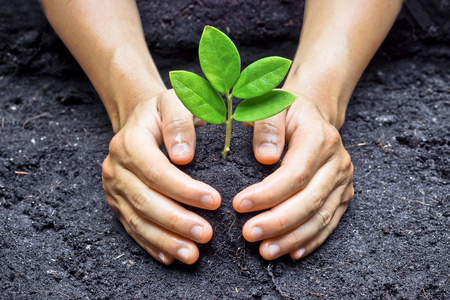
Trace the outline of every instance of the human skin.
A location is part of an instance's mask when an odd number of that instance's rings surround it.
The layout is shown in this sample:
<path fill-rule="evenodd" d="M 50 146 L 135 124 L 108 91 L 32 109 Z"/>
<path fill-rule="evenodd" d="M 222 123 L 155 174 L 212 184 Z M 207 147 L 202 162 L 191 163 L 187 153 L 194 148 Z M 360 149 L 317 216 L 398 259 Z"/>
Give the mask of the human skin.
<path fill-rule="evenodd" d="M 391 27 L 401 7 L 402 0 L 351 0 L 343 1 L 307 0 L 299 46 L 283 89 L 300 96 L 287 111 L 269 119 L 249 124 L 254 127 L 253 147 L 256 158 L 262 163 L 271 164 L 279 160 L 287 140 L 288 150 L 279 169 L 259 183 L 245 189 L 235 196 L 233 206 L 239 213 L 269 209 L 247 221 L 243 228 L 243 237 L 251 242 L 261 241 L 260 252 L 264 258 L 270 260 L 286 254 L 295 260 L 306 256 L 323 243 L 336 227 L 354 193 L 352 182 L 353 168 L 350 157 L 343 145 L 338 131 L 343 125 L 348 102 L 357 82 Z"/>
<path fill-rule="evenodd" d="M 205 124 L 192 116 L 177 98 L 173 91 L 166 89 L 147 48 L 135 2 L 127 0 L 114 1 L 104 0 L 41 0 L 50 23 L 86 73 L 106 107 L 115 135 L 110 144 L 110 152 L 103 164 L 103 183 L 107 201 L 129 234 L 154 258 L 165 264 L 171 264 L 175 258 L 190 265 L 198 259 L 199 253 L 196 243 L 207 243 L 213 234 L 211 225 L 204 219 L 181 206 L 178 202 L 205 209 L 218 209 L 221 201 L 219 193 L 207 184 L 192 179 L 172 165 L 158 147 L 164 142 L 171 161 L 176 164 L 187 164 L 193 159 L 195 148 L 195 126 Z M 338 131 L 344 121 L 346 106 L 357 81 L 391 26 L 401 6 L 401 0 L 360 0 L 338 1 L 311 0 L 306 3 L 304 24 L 298 50 L 289 75 L 283 88 L 298 95 L 298 100 L 285 112 L 269 119 L 247 125 L 254 126 L 253 146 L 257 160 L 265 164 L 272 164 L 279 160 L 286 140 L 289 146 L 280 168 L 261 183 L 254 185 L 237 194 L 232 204 L 239 213 L 269 209 L 251 219 L 244 225 L 243 234 L 248 241 L 261 241 L 260 253 L 266 259 L 272 259 L 288 253 L 295 259 L 305 256 L 319 246 L 335 228 L 353 195 L 352 177 L 353 169 L 349 155 L 343 146 Z"/>

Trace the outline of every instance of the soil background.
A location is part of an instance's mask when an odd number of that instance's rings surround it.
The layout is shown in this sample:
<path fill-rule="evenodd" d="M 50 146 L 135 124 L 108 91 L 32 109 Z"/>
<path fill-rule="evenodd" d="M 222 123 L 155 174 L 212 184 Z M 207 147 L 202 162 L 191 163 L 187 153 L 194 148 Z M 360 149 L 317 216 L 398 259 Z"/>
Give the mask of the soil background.
<path fill-rule="evenodd" d="M 224 126 L 210 125 L 197 129 L 197 150 L 194 161 L 182 169 L 191 176 L 214 186 L 222 195 L 223 205 L 215 212 L 195 210 L 211 223 L 215 231 L 211 243 L 200 245 L 201 255 L 196 265 L 188 266 L 181 263 L 164 266 L 154 260 L 129 237 L 105 201 L 101 181 L 101 165 L 108 152 L 108 144 L 113 135 L 105 110 L 88 80 L 47 22 L 36 0 L 0 0 L 0 299 L 373 299 L 449 299 L 450 133 L 450 1 L 426 0 L 406 1 L 394 27 L 361 79 L 352 97 L 341 134 L 355 166 L 355 196 L 336 230 L 323 245 L 309 256 L 297 262 L 285 257 L 267 262 L 258 255 L 258 244 L 246 242 L 241 235 L 242 224 L 252 215 L 235 213 L 231 205 L 232 197 L 242 189 L 261 180 L 275 170 L 278 166 L 263 166 L 254 159 L 251 146 L 252 130 L 237 123 L 233 129 L 232 154 L 225 160 L 219 159 L 224 133 Z M 138 1 L 148 45 L 168 87 L 168 70 L 185 69 L 200 73 L 197 56 L 198 41 L 204 25 L 213 25 L 228 33 L 237 45 L 245 66 L 262 57 L 276 55 L 292 58 L 296 49 L 302 21 L 303 2 L 290 0 L 250 1 L 182 1 Z"/>

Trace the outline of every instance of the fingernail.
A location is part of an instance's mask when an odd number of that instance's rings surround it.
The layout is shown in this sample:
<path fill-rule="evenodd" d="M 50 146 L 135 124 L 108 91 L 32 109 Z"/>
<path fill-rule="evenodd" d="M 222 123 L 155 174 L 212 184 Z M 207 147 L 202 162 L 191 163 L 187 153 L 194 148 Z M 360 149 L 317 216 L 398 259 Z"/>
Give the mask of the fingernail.
<path fill-rule="evenodd" d="M 303 248 L 302 248 L 298 250 L 296 254 L 297 258 L 295 259 L 300 259 L 303 255 L 305 253 L 305 249 Z"/>
<path fill-rule="evenodd" d="M 213 207 L 214 203 L 213 199 L 211 195 L 203 195 L 200 200 L 203 206 L 209 208 Z"/>
<path fill-rule="evenodd" d="M 203 237 L 203 227 L 199 226 L 200 225 L 195 225 L 191 230 L 191 234 L 193 238 L 197 241 L 201 241 Z"/>
<path fill-rule="evenodd" d="M 263 234 L 263 230 L 259 227 L 253 227 L 251 231 L 251 236 L 252 240 L 257 240 L 261 237 L 262 237 Z"/>
<path fill-rule="evenodd" d="M 158 254 L 158 258 L 165 264 L 166 263 L 166 259 L 165 255 L 161 252 Z"/>
<path fill-rule="evenodd" d="M 258 148 L 258 152 L 261 154 L 277 154 L 278 150 L 276 145 L 272 143 L 262 143 Z"/>
<path fill-rule="evenodd" d="M 172 148 L 172 154 L 175 156 L 182 156 L 187 154 L 190 152 L 190 148 L 188 144 L 186 143 L 177 143 L 179 144 L 175 144 Z"/>
<path fill-rule="evenodd" d="M 239 209 L 240 208 L 241 211 L 246 211 L 250 210 L 253 206 L 253 202 L 249 200 L 245 199 L 241 202 Z"/>
<path fill-rule="evenodd" d="M 271 257 L 273 257 L 277 255 L 280 251 L 280 247 L 276 244 L 273 244 L 269 246 L 269 253 Z"/>
<path fill-rule="evenodd" d="M 189 253 L 190 253 L 189 249 L 188 249 L 184 247 L 182 248 L 180 248 L 177 252 L 178 257 L 182 259 L 185 262 L 187 262 L 189 258 Z"/>

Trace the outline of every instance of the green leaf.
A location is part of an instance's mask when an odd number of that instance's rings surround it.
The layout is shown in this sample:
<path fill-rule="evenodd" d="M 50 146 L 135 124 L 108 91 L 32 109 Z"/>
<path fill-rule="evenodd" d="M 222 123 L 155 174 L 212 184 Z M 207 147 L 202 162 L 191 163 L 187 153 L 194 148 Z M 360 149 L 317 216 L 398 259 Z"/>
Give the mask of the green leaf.
<path fill-rule="evenodd" d="M 297 96 L 285 91 L 278 90 L 270 92 L 258 97 L 246 99 L 239 104 L 236 109 L 234 115 L 234 119 L 238 121 L 249 122 L 261 120 L 275 115 L 281 112 L 294 102 L 297 98 Z"/>
<path fill-rule="evenodd" d="M 278 86 L 286 75 L 292 61 L 281 57 L 273 56 L 261 59 L 253 63 L 244 69 L 239 79 L 233 89 L 233 96 L 243 99 L 257 97 L 263 95 Z"/>
<path fill-rule="evenodd" d="M 206 77 L 217 90 L 224 94 L 231 89 L 238 79 L 239 79 L 241 66 L 240 57 L 237 48 L 227 35 L 215 28 L 210 26 L 206 26 L 203 32 L 199 45 L 199 58 L 201 67 Z"/>
<path fill-rule="evenodd" d="M 199 118 L 207 122 L 215 124 L 220 124 L 225 121 L 226 113 L 226 108 L 223 99 L 217 91 L 208 81 L 194 73 L 185 71 L 173 71 L 169 73 L 171 82 L 177 96 L 190 112 Z"/>

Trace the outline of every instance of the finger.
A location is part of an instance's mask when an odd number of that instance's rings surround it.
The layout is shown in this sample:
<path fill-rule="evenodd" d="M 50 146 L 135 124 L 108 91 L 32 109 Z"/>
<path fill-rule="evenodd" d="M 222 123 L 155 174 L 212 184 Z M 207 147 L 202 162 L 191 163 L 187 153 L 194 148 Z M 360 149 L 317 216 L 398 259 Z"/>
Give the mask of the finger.
<path fill-rule="evenodd" d="M 325 240 L 330 236 L 337 226 L 342 216 L 345 212 L 348 206 L 348 203 L 342 203 L 336 211 L 335 215 L 331 221 L 317 236 L 289 254 L 291 258 L 297 260 L 308 255 L 321 245 L 322 245 Z"/>
<path fill-rule="evenodd" d="M 129 225 L 124 220 L 120 220 L 129 235 L 131 235 L 134 240 L 147 252 L 154 258 L 162 263 L 166 265 L 169 265 L 173 263 L 174 259 L 173 257 L 161 251 L 147 241 L 137 233 L 133 231 Z"/>
<path fill-rule="evenodd" d="M 195 116 L 194 117 L 194 126 L 197 127 L 205 126 L 206 124 L 206 122 L 202 120 Z"/>
<path fill-rule="evenodd" d="M 341 184 L 342 180 L 341 173 L 329 175 L 331 167 L 323 167 L 317 173 L 305 189 L 295 195 L 277 206 L 254 217 L 248 221 L 243 228 L 243 235 L 246 240 L 252 242 L 283 234 L 308 220 L 313 216 L 319 216 L 318 220 L 320 227 L 316 231 L 320 230 L 327 225 L 340 202 L 341 197 L 346 188 L 347 182 L 343 185 Z M 327 206 L 323 204 L 327 202 Z"/>
<path fill-rule="evenodd" d="M 170 256 L 175 258 L 187 264 L 192 264 L 199 258 L 199 252 L 197 246 L 192 242 L 182 237 L 170 232 L 154 223 L 147 220 L 134 211 L 128 203 L 123 202 L 120 208 L 123 219 L 123 223 L 127 224 L 131 230 L 130 233 L 133 232 L 140 236 L 144 240 L 153 246 L 153 250 L 157 249 L 158 253 L 151 251 L 157 255 L 161 262 L 163 259 L 160 254 L 161 252 L 164 257 L 167 257 L 166 253 Z"/>
<path fill-rule="evenodd" d="M 220 206 L 221 199 L 219 193 L 212 187 L 202 182 L 194 180 L 169 162 L 167 158 L 159 149 L 157 142 L 149 132 L 138 130 L 129 130 L 124 133 L 119 132 L 113 139 L 109 147 L 110 154 L 105 161 L 103 175 L 112 179 L 116 178 L 115 170 L 119 169 L 123 166 L 132 172 L 143 182 L 150 188 L 178 201 L 193 206 L 201 208 L 214 210 Z M 120 163 L 121 167 L 114 167 Z"/>
<path fill-rule="evenodd" d="M 284 148 L 285 142 L 285 121 L 286 113 L 284 111 L 279 114 L 264 120 L 254 122 L 253 148 L 256 159 L 261 163 L 267 165 L 276 163 L 280 158 Z"/>
<path fill-rule="evenodd" d="M 193 115 L 183 105 L 179 100 L 173 90 L 170 90 L 168 96 L 164 97 L 160 105 L 160 109 L 162 121 L 162 128 L 164 143 L 170 158 L 175 164 L 185 165 L 193 160 L 195 149 L 195 135 Z"/>
<path fill-rule="evenodd" d="M 166 265 L 169 265 L 173 263 L 174 259 L 173 257 L 161 251 L 149 243 L 143 238 L 138 234 L 133 232 L 134 233 L 129 233 L 133 231 L 130 229 L 131 230 L 127 231 L 140 246 L 153 257 L 162 263 Z M 126 226 L 123 227 L 129 226 L 125 222 Z"/>
<path fill-rule="evenodd" d="M 299 226 L 281 235 L 263 241 L 260 247 L 260 252 L 263 257 L 267 259 L 273 259 L 298 249 L 307 242 L 311 240 L 324 230 L 332 221 L 341 203 L 343 195 L 343 189 L 336 189 L 322 207 L 310 218 Z"/>
<path fill-rule="evenodd" d="M 147 252 L 154 258 L 164 264 L 168 265 L 172 263 L 174 258 L 156 248 L 143 238 L 137 233 L 133 231 L 126 221 L 123 216 L 120 212 L 117 207 L 117 202 L 112 196 L 109 192 L 105 191 L 107 201 L 110 205 L 115 214 L 124 227 L 128 234 Z"/>
<path fill-rule="evenodd" d="M 233 201 L 233 206 L 236 211 L 241 212 L 248 212 L 266 209 L 275 206 L 304 188 L 308 183 L 319 168 L 328 162 L 341 144 L 340 134 L 334 129 L 328 127 L 316 127 L 313 129 L 297 130 L 293 135 L 287 152 L 282 162 L 281 166 L 277 170 L 262 181 L 245 189 L 236 195 Z"/>
<path fill-rule="evenodd" d="M 211 238 L 213 233 L 211 225 L 205 220 L 196 214 L 186 209 L 174 201 L 163 195 L 150 189 L 138 179 L 129 171 L 122 169 L 116 174 L 121 179 L 110 188 L 110 191 L 113 196 L 120 199 L 120 205 L 124 202 L 128 202 L 136 213 L 135 219 L 144 218 L 170 231 L 200 243 L 207 243 Z"/>

